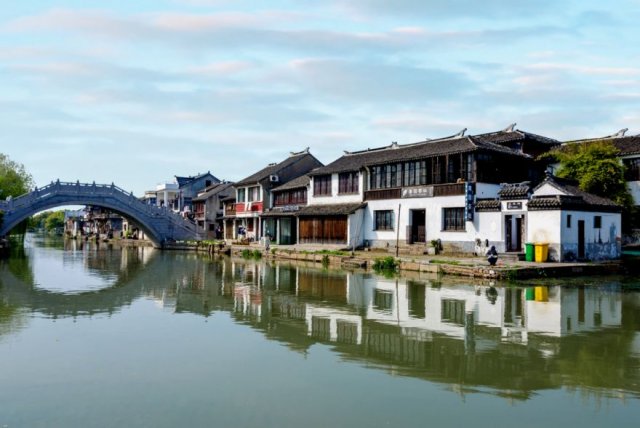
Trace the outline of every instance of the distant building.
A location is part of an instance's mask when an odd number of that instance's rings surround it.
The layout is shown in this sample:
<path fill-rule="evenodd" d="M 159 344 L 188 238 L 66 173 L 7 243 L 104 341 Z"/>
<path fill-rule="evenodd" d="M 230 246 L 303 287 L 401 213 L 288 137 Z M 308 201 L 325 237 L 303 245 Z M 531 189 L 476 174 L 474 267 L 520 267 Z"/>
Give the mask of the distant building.
<path fill-rule="evenodd" d="M 214 176 L 209 172 L 189 177 L 175 176 L 175 182 L 163 183 L 157 185 L 155 190 L 146 191 L 142 199 L 149 204 L 160 206 L 164 206 L 176 212 L 187 213 L 193 213 L 193 208 L 192 201 L 198 194 L 214 184 L 220 183 L 220 180 Z"/>
<path fill-rule="evenodd" d="M 269 220 L 266 225 L 262 225 L 260 219 L 266 209 L 271 208 L 272 198 L 272 190 L 290 181 L 306 174 L 313 169 L 322 166 L 321 162 L 312 155 L 308 148 L 300 152 L 292 152 L 289 157 L 278 163 L 270 164 L 259 171 L 235 183 L 236 198 L 233 217 L 225 210 L 225 217 L 233 222 L 225 222 L 225 227 L 233 227 L 233 239 L 238 238 L 238 231 L 241 239 L 256 240 L 268 234 L 275 237 L 279 235 L 278 231 L 273 229 L 273 223 Z"/>
<path fill-rule="evenodd" d="M 233 183 L 221 182 L 208 187 L 192 199 L 194 218 L 201 232 L 209 239 L 222 239 L 223 221 L 224 213 L 222 200 L 235 193 L 235 189 Z"/>

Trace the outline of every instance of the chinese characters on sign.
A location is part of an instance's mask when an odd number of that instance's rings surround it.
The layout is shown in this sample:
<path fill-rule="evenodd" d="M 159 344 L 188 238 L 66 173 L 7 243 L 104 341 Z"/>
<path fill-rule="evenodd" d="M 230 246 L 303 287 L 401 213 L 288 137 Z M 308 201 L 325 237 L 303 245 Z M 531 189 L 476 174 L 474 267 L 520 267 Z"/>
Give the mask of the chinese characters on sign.
<path fill-rule="evenodd" d="M 410 198 L 429 197 L 433 197 L 433 186 L 422 186 L 420 187 L 403 188 L 401 198 Z"/>
<path fill-rule="evenodd" d="M 522 208 L 522 202 L 507 202 L 507 209 L 510 210 L 521 210 Z"/>
<path fill-rule="evenodd" d="M 465 217 L 466 221 L 474 221 L 474 209 L 475 205 L 474 200 L 474 183 L 467 182 L 465 185 Z"/>

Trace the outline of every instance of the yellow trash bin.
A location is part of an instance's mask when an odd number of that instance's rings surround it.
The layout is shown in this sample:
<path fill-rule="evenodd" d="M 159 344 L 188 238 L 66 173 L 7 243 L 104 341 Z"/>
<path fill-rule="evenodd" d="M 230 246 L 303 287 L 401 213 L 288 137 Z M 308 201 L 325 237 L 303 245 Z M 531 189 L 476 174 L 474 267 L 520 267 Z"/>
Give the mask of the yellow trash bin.
<path fill-rule="evenodd" d="M 536 286 L 535 289 L 535 301 L 538 302 L 548 302 L 548 287 L 544 286 Z"/>
<path fill-rule="evenodd" d="M 548 257 L 548 243 L 535 243 L 535 262 L 546 262 Z"/>

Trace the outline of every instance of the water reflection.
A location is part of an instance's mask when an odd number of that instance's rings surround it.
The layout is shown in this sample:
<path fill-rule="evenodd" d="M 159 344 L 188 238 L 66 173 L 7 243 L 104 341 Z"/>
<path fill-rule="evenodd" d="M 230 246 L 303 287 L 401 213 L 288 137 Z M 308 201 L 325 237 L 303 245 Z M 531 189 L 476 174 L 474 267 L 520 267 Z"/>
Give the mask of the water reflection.
<path fill-rule="evenodd" d="M 597 286 L 563 286 L 544 284 L 523 287 L 470 284 L 467 280 L 431 277 L 408 279 L 388 279 L 370 274 L 329 271 L 287 264 L 254 263 L 240 259 L 209 259 L 190 254 L 159 253 L 136 248 L 107 251 L 82 250 L 82 258 L 87 274 L 110 280 L 109 287 L 70 294 L 34 285 L 41 274 L 34 271 L 27 255 L 0 263 L 0 334 L 14 334 L 27 313 L 56 318 L 112 314 L 125 308 L 138 298 L 151 299 L 164 311 L 209 317 L 219 311 L 231 314 L 235 322 L 246 325 L 298 352 L 306 353 L 315 343 L 329 346 L 344 360 L 406 376 L 439 382 L 460 393 L 480 391 L 523 400 L 544 389 L 577 388 L 590 394 L 615 396 L 640 393 L 640 298 L 637 292 L 622 292 L 619 283 L 612 282 Z"/>

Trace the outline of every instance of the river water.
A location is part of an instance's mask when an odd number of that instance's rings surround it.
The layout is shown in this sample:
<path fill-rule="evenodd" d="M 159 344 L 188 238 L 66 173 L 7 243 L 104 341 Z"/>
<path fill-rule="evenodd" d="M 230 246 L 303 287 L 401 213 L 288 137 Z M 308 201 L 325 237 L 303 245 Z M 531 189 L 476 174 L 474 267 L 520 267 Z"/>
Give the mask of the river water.
<path fill-rule="evenodd" d="M 616 278 L 588 278 L 562 282 L 551 279 L 513 285 L 422 275 L 398 278 L 293 265 L 158 251 L 148 248 L 121 248 L 27 235 L 23 247 L 16 247 L 10 259 L 0 261 L 0 427 L 380 427 L 469 426 L 476 427 L 581 426 L 635 426 L 640 418 L 640 281 Z"/>

